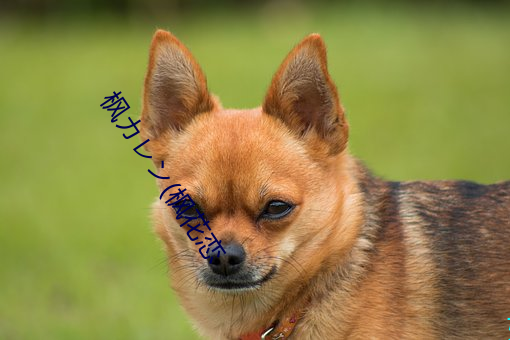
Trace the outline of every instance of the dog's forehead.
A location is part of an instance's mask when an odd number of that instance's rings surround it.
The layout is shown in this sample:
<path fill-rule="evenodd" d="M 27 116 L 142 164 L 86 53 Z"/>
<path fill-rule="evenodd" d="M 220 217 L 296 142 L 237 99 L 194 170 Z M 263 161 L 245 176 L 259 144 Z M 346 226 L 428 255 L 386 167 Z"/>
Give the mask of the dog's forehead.
<path fill-rule="evenodd" d="M 261 106 L 256 108 L 248 109 L 224 109 L 218 110 L 212 113 L 215 117 L 223 118 L 230 117 L 246 118 L 247 117 L 258 118 L 262 118 L 263 114 Z"/>
<path fill-rule="evenodd" d="M 172 151 L 180 154 L 178 162 L 173 162 L 175 165 L 174 172 L 176 179 L 186 184 L 191 191 L 210 200 L 225 199 L 245 200 L 246 196 L 257 197 L 263 195 L 265 191 L 277 190 L 286 191 L 295 190 L 298 184 L 293 179 L 303 177 L 303 168 L 299 164 L 307 164 L 303 161 L 308 158 L 304 149 L 298 140 L 276 119 L 261 112 L 260 108 L 246 110 L 223 110 L 204 115 L 191 124 L 182 138 L 178 139 Z"/>
<path fill-rule="evenodd" d="M 250 167 L 263 163 L 275 163 L 274 155 L 280 158 L 294 158 L 291 152 L 284 152 L 291 146 L 298 147 L 298 141 L 294 139 L 289 131 L 276 119 L 263 114 L 260 108 L 245 110 L 238 110 L 232 109 L 215 111 L 198 118 L 187 130 L 187 137 L 180 143 L 183 148 L 187 149 L 187 154 L 193 158 L 201 166 L 215 165 L 225 169 L 232 168 L 232 170 Z"/>
<path fill-rule="evenodd" d="M 262 113 L 260 108 L 246 110 L 236 110 L 232 109 L 217 111 L 203 117 L 196 124 L 189 129 L 190 137 L 187 143 L 193 150 L 192 158 L 196 160 L 194 167 L 209 171 L 217 175 L 221 172 L 224 176 L 217 177 L 244 177 L 238 175 L 241 173 L 245 174 L 244 178 L 251 173 L 262 173 L 268 170 L 274 171 L 277 167 L 286 167 L 296 160 L 298 152 L 294 151 L 292 147 L 299 149 L 298 141 L 294 139 L 289 131 L 275 119 Z"/>

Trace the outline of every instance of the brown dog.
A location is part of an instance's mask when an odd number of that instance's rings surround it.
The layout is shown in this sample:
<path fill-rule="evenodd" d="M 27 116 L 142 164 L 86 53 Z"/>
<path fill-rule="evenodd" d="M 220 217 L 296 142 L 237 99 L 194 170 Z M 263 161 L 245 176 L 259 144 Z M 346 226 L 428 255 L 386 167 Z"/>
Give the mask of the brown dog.
<path fill-rule="evenodd" d="M 159 30 L 153 38 L 144 90 L 141 132 L 161 177 L 158 183 L 161 192 L 175 183 L 180 183 L 154 204 L 155 229 L 167 248 L 173 287 L 200 334 L 211 339 L 315 339 L 508 339 L 510 312 L 510 182 L 484 186 L 469 182 L 386 182 L 372 176 L 347 150 L 348 127 L 336 88 L 327 71 L 325 46 L 319 35 L 311 34 L 293 49 L 275 74 L 262 107 L 249 110 L 223 109 L 218 100 L 208 92 L 205 76 L 187 49 L 172 34 Z M 208 226 L 225 249 L 217 257 L 198 249 L 206 245 Z M 189 199 L 167 200 L 178 188 L 185 189 Z M 197 223 L 180 224 L 200 217 L 202 232 L 197 231 Z M 183 213 L 182 205 L 197 204 Z"/>

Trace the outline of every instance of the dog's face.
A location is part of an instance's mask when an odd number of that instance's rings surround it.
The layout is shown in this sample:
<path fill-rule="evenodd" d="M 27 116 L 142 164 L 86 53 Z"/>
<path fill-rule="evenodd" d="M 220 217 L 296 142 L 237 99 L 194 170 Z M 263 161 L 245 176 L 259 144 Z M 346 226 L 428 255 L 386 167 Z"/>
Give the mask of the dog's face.
<path fill-rule="evenodd" d="M 203 241 L 209 232 L 192 234 L 199 239 L 192 242 L 187 234 L 189 228 L 176 219 L 176 211 L 165 203 L 168 197 L 163 197 L 156 205 L 155 210 L 159 220 L 157 231 L 167 247 L 176 275 L 184 268 L 183 283 L 197 282 L 193 289 L 204 287 L 209 291 L 245 292 L 269 285 L 282 287 L 317 270 L 326 255 L 341 254 L 353 242 L 355 231 L 349 228 L 349 219 L 357 218 L 348 214 L 350 202 L 345 198 L 353 182 L 347 171 L 350 163 L 345 151 L 348 129 L 335 87 L 327 72 L 324 44 L 318 35 L 310 35 L 291 51 L 274 77 L 262 107 L 249 110 L 223 109 L 217 99 L 208 92 L 205 77 L 188 50 L 168 32 L 158 31 L 152 41 L 148 71 L 145 82 L 141 132 L 143 140 L 150 139 L 146 146 L 151 153 L 160 177 L 171 177 L 158 180 L 160 192 L 172 184 L 180 184 L 198 206 L 183 215 L 189 219 L 201 214 L 209 221 L 208 225 L 227 253 L 210 261 L 203 259 L 198 250 L 197 242 Z M 337 227 L 340 220 L 345 220 L 345 226 Z"/>

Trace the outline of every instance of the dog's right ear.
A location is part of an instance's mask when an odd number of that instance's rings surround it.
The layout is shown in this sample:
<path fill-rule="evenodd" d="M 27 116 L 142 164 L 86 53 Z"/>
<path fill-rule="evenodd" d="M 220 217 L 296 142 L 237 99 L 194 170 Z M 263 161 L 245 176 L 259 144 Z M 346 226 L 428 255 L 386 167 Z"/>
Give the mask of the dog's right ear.
<path fill-rule="evenodd" d="M 291 131 L 302 137 L 312 131 L 325 143 L 330 154 L 337 154 L 345 149 L 348 137 L 348 125 L 345 118 L 344 111 L 340 103 L 336 87 L 327 71 L 326 48 L 321 36 L 317 34 L 311 34 L 301 41 L 287 56 L 274 76 L 263 105 L 263 111 L 283 121 Z"/>
<path fill-rule="evenodd" d="M 150 49 L 149 63 L 144 85 L 141 124 L 141 136 L 143 140 L 149 139 L 153 140 L 157 139 L 165 132 L 176 132 L 181 130 L 197 115 L 204 112 L 212 111 L 216 105 L 214 100 L 208 91 L 205 75 L 187 48 L 169 32 L 162 30 L 157 30 L 153 37 Z"/>

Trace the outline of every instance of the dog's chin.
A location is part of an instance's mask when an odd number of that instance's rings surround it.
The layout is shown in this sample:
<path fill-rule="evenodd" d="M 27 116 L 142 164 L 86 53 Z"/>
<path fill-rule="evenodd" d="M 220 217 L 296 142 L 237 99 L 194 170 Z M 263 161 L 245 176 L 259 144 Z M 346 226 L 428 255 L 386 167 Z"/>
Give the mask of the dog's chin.
<path fill-rule="evenodd" d="M 238 275 L 224 276 L 212 273 L 207 273 L 203 279 L 203 280 L 209 289 L 226 293 L 235 293 L 251 291 L 261 288 L 263 284 L 270 280 L 276 274 L 277 270 L 276 266 L 273 266 L 270 271 L 261 278 L 257 279 L 252 275 L 248 273 L 241 273 Z"/>

